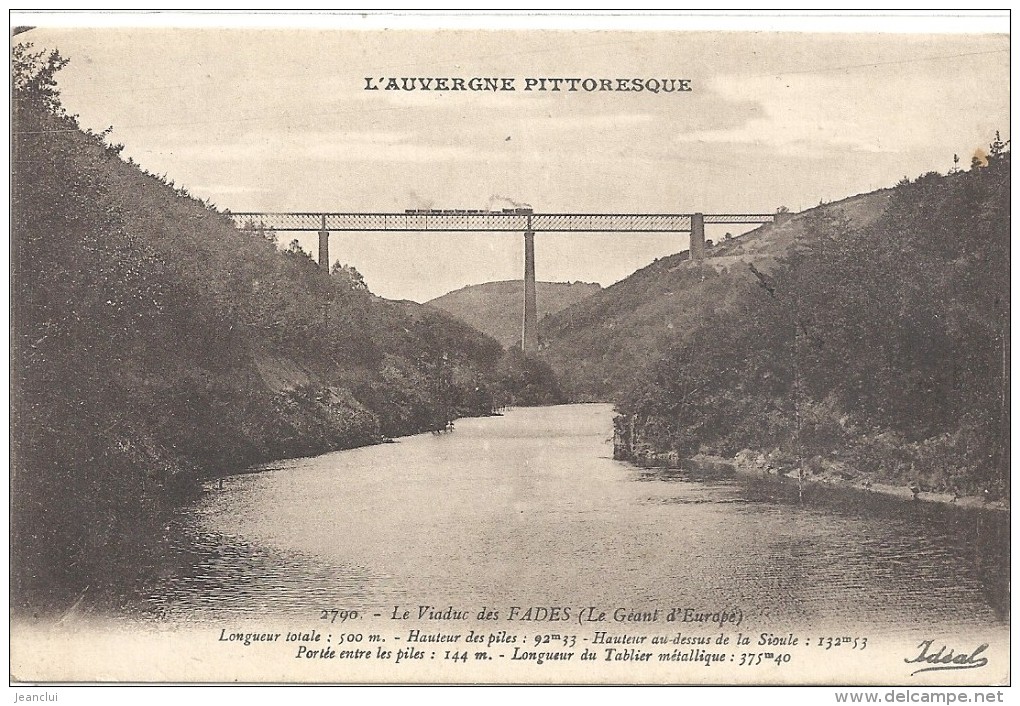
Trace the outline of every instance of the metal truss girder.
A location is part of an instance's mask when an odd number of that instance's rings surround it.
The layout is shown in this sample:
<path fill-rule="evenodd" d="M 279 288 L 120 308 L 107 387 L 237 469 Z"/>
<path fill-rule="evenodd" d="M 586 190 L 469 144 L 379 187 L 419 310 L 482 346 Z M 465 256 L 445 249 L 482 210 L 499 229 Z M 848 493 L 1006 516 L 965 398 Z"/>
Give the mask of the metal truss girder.
<path fill-rule="evenodd" d="M 774 220 L 774 214 L 705 214 L 704 219 L 706 224 L 759 224 L 772 223 Z"/>
<path fill-rule="evenodd" d="M 250 212 L 229 214 L 238 227 L 253 224 L 277 231 L 339 231 L 369 232 L 376 231 L 411 232 L 580 232 L 691 232 L 692 214 L 585 214 L 581 213 L 535 214 L 500 212 L 462 212 L 430 211 L 417 213 L 376 213 Z M 704 214 L 705 224 L 758 224 L 773 222 L 772 214 Z"/>

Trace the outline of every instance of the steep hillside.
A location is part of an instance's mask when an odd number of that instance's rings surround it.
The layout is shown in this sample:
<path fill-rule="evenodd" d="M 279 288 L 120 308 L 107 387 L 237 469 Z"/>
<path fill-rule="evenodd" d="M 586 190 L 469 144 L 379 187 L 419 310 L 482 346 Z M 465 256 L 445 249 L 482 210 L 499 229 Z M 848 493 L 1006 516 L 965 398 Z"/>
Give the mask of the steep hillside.
<path fill-rule="evenodd" d="M 32 602 L 52 591 L 55 605 L 86 586 L 96 595 L 120 562 L 135 562 L 149 553 L 138 539 L 158 536 L 164 511 L 196 488 L 202 478 L 239 469 L 251 463 L 378 442 L 389 436 L 444 429 L 455 416 L 484 414 L 531 394 L 532 370 L 504 357 L 499 343 L 435 308 L 374 297 L 353 270 L 338 267 L 328 274 L 297 247 L 281 252 L 273 234 L 254 227 L 240 230 L 212 206 L 189 197 L 186 190 L 119 158 L 119 147 L 83 130 L 60 107 L 54 76 L 65 60 L 18 44 L 13 53 L 12 293 L 12 560 L 16 601 Z"/>
<path fill-rule="evenodd" d="M 701 318 L 734 306 L 743 287 L 754 280 L 749 265 L 753 263 L 758 270 L 769 273 L 776 262 L 812 236 L 805 224 L 818 215 L 840 212 L 862 227 L 875 221 L 888 205 L 890 190 L 884 190 L 825 205 L 794 216 L 782 225 L 767 224 L 737 239 L 722 242 L 707 252 L 711 255 L 700 263 L 689 263 L 687 251 L 658 260 L 621 281 L 543 320 L 544 358 L 559 376 L 566 395 L 574 400 L 616 400 L 628 387 L 635 374 L 659 359 L 664 351 L 685 340 Z"/>
<path fill-rule="evenodd" d="M 429 301 L 428 305 L 441 309 L 494 338 L 506 348 L 520 343 L 522 319 L 523 295 L 523 280 L 514 280 L 488 283 L 464 287 Z M 537 311 L 539 319 L 568 307 L 600 291 L 601 287 L 596 283 L 575 282 L 571 283 L 536 282 Z"/>
<path fill-rule="evenodd" d="M 764 472 L 792 473 L 869 486 L 875 481 L 920 491 L 980 495 L 987 500 L 1009 495 L 1010 152 L 997 135 L 986 162 L 976 161 L 967 172 L 930 173 L 883 191 L 812 209 L 779 226 L 768 226 L 715 250 L 702 262 L 690 263 L 684 254 L 658 261 L 615 286 L 553 317 L 548 360 L 566 378 L 574 396 L 606 396 L 617 405 L 616 451 L 619 458 L 675 464 L 700 453 L 731 458 Z"/>

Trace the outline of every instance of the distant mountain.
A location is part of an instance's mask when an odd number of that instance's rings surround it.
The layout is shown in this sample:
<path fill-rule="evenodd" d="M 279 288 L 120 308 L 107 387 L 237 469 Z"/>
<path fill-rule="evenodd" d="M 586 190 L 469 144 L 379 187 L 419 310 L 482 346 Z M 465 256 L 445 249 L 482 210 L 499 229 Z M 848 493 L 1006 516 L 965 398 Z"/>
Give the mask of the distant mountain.
<path fill-rule="evenodd" d="M 523 316 L 523 280 L 511 280 L 467 286 L 431 300 L 427 304 L 442 310 L 494 338 L 506 347 L 519 343 Z M 538 317 L 540 321 L 547 315 L 560 311 L 601 291 L 601 286 L 596 283 L 575 282 L 571 283 L 547 282 L 537 282 L 536 291 Z"/>

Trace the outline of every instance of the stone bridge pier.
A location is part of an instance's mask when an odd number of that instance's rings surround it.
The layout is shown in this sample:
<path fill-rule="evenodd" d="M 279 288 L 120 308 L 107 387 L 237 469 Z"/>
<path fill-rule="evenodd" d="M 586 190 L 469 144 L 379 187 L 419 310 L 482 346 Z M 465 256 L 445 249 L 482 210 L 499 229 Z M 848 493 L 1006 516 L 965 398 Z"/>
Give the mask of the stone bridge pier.
<path fill-rule="evenodd" d="M 524 233 L 524 302 L 521 347 L 524 353 L 533 353 L 538 351 L 537 304 L 535 269 L 534 232 L 529 230 Z"/>
<path fill-rule="evenodd" d="M 326 273 L 330 271 L 329 254 L 329 232 L 326 228 L 326 218 L 324 214 L 321 217 L 321 228 L 318 233 L 318 263 L 321 268 L 325 269 Z"/>

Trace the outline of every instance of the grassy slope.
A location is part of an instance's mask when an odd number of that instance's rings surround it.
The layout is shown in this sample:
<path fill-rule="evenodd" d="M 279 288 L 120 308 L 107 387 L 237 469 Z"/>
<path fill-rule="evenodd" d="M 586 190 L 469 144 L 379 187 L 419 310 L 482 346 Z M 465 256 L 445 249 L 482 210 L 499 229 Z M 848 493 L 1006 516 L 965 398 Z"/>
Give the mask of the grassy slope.
<path fill-rule="evenodd" d="M 840 209 L 859 226 L 872 223 L 882 212 L 890 191 L 883 190 L 850 198 L 803 212 L 781 226 L 767 224 L 737 239 L 721 243 L 709 251 L 711 256 L 700 263 L 689 263 L 687 251 L 658 260 L 608 288 L 547 318 L 542 325 L 547 345 L 543 355 L 560 377 L 564 391 L 575 400 L 616 400 L 634 373 L 657 361 L 664 350 L 682 340 L 700 314 L 724 310 L 733 304 L 741 287 L 737 283 L 753 280 L 750 263 L 765 273 L 804 236 L 803 220 L 815 211 Z"/>

